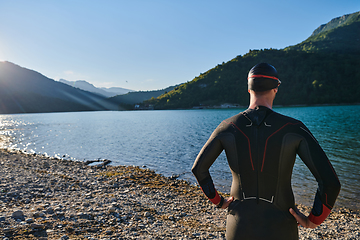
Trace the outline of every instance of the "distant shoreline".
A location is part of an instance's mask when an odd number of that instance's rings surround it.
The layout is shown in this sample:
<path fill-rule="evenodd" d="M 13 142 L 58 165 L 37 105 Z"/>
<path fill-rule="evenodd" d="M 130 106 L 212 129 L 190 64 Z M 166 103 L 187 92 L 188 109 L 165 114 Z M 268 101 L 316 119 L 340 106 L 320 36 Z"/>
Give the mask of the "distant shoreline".
<path fill-rule="evenodd" d="M 113 110 L 110 109 L 106 110 L 95 110 L 73 111 L 65 111 L 43 112 L 30 112 L 26 113 L 22 112 L 6 113 L 0 113 L 0 115 L 29 114 L 33 114 L 60 113 L 91 112 L 100 112 L 117 111 L 121 112 L 122 111 L 153 111 L 151 110 L 157 111 L 178 110 L 191 110 L 212 109 L 245 109 L 249 107 L 247 106 L 243 106 L 237 105 L 236 107 L 234 106 L 230 107 L 212 106 L 195 106 L 191 108 L 185 108 L 169 109 L 165 109 L 143 108 L 135 109 Z M 316 104 L 308 105 L 304 104 L 282 105 L 273 105 L 273 108 L 297 107 L 307 107 L 328 106 L 351 106 L 360 105 L 360 103 L 339 103 L 337 104 Z"/>
<path fill-rule="evenodd" d="M 345 106 L 360 105 L 360 103 L 354 103 L 348 104 L 344 103 L 341 103 L 337 104 L 316 104 L 310 105 L 302 104 L 284 105 L 273 105 L 273 108 L 281 107 L 308 107 L 327 106 Z M 190 109 L 244 109 L 248 107 L 249 106 L 242 106 L 238 105 L 238 106 L 223 107 L 215 106 L 197 106 Z M 185 110 L 187 109 L 183 109 L 181 110 Z M 178 109 L 173 109 L 176 110 Z"/>

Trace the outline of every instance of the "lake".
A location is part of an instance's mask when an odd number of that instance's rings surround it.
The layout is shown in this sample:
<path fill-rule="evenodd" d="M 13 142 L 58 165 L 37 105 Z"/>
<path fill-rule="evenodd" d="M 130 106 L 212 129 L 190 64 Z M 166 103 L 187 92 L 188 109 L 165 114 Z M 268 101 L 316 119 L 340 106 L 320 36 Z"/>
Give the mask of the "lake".
<path fill-rule="evenodd" d="M 191 168 L 198 153 L 212 132 L 221 121 L 246 109 L 206 109 L 198 110 L 140 111 L 119 111 L 27 114 L 0 115 L 0 136 L 3 143 L 1 147 L 23 150 L 29 153 L 34 153 L 67 159 L 80 160 L 109 159 L 113 165 L 130 165 L 145 166 L 163 175 L 168 176 L 180 174 L 180 178 L 193 183 L 197 183 L 191 172 Z M 348 106 L 285 107 L 274 107 L 275 111 L 301 120 L 311 131 L 325 151 L 333 165 L 342 183 L 342 187 L 339 198 L 335 206 L 345 206 L 355 209 L 360 209 L 360 138 L 360 105 Z M 313 176 L 301 160 L 297 159 L 294 167 L 292 183 L 297 202 L 311 205 L 317 186 Z M 213 179 L 218 190 L 225 192 L 230 191 L 231 175 L 223 152 L 210 169 Z"/>

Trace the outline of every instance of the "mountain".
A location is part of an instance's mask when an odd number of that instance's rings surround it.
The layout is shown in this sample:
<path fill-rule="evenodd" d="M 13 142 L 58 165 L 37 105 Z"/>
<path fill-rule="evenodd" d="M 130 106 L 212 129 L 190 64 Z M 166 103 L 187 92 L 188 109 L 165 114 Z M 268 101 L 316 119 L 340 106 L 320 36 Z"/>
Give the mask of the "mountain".
<path fill-rule="evenodd" d="M 247 74 L 250 68 L 259 62 L 268 62 L 276 67 L 282 82 L 274 104 L 279 105 L 348 104 L 359 103 L 360 81 L 360 12 L 355 12 L 332 20 L 316 29 L 309 38 L 298 44 L 280 50 L 272 49 L 251 50 L 243 56 L 239 55 L 226 63 L 218 65 L 190 81 L 180 85 L 157 91 L 141 92 L 133 92 L 109 98 L 52 80 L 35 71 L 24 68 L 9 62 L 0 62 L 0 113 L 56 112 L 65 111 L 85 111 L 104 110 L 133 109 L 133 105 L 142 101 L 145 106 L 151 105 L 156 109 L 171 109 L 201 107 L 210 107 L 227 103 L 231 103 L 247 107 L 249 97 L 247 91 Z"/>
<path fill-rule="evenodd" d="M 307 39 L 301 43 L 280 50 L 274 49 L 251 50 L 243 56 L 239 55 L 226 63 L 220 64 L 195 78 L 191 81 L 178 86 L 174 90 L 162 95 L 155 99 L 145 101 L 143 105 L 153 105 L 155 109 L 171 109 L 201 107 L 210 107 L 227 103 L 231 103 L 243 106 L 248 106 L 249 96 L 247 90 L 247 74 L 251 67 L 261 62 L 267 62 L 275 66 L 282 82 L 274 104 L 279 105 L 303 105 L 326 104 L 346 104 L 359 103 L 360 83 L 360 22 L 359 11 L 342 17 L 333 19 L 327 24 L 321 26 Z"/>
<path fill-rule="evenodd" d="M 356 12 L 356 13 L 345 15 L 341 17 L 335 18 L 326 24 L 324 24 L 317 28 L 308 39 L 294 46 L 289 47 L 284 50 L 297 50 L 309 52 L 317 52 L 321 51 L 325 52 L 338 53 L 350 53 L 348 54 L 360 53 L 360 12 Z"/>
<path fill-rule="evenodd" d="M 90 92 L 84 91 L 50 79 L 35 71 L 24 68 L 9 62 L 0 62 L 0 114 L 17 113 L 52 112 L 77 111 L 88 111 L 101 110 L 118 109 L 118 106 L 106 100 L 106 98 Z"/>
<path fill-rule="evenodd" d="M 107 97 L 107 98 L 115 96 L 121 94 L 125 94 L 129 92 L 132 92 L 133 90 L 117 87 L 107 88 L 98 88 L 94 86 L 94 85 L 83 80 L 73 81 L 68 81 L 64 79 L 60 79 L 59 82 L 61 82 L 71 86 L 74 87 L 87 91 L 91 92 Z"/>
<path fill-rule="evenodd" d="M 111 87 L 109 88 L 99 88 L 103 90 L 104 90 L 109 93 L 111 93 L 112 96 L 109 97 L 112 97 L 113 96 L 126 94 L 130 92 L 134 92 L 134 90 L 126 89 L 127 88 L 115 87 Z"/>
<path fill-rule="evenodd" d="M 351 24 L 354 22 L 358 21 L 359 16 L 360 12 L 356 12 L 356 13 L 344 15 L 343 16 L 332 19 L 331 21 L 326 24 L 324 24 L 315 29 L 311 36 L 315 36 L 316 35 L 342 26 Z"/>

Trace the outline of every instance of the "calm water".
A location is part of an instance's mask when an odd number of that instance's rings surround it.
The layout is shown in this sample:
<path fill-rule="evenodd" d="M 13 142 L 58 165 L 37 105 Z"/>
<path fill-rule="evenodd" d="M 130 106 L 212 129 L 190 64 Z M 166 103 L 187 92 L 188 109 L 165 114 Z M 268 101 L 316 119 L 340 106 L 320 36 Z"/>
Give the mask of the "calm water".
<path fill-rule="evenodd" d="M 63 113 L 0 115 L 0 136 L 4 143 L 2 147 L 9 147 L 47 155 L 76 160 L 107 159 L 112 160 L 114 165 L 131 165 L 146 166 L 166 176 L 179 173 L 182 179 L 195 183 L 195 179 L 190 172 L 193 162 L 201 148 L 217 125 L 224 119 L 236 114 L 245 109 L 225 109 L 223 110 L 190 110 L 156 111 L 93 112 Z M 298 119 L 304 122 L 321 144 L 335 168 L 342 184 L 342 189 L 336 206 L 349 206 L 356 209 L 360 209 L 359 199 L 360 195 L 360 129 L 359 125 L 360 111 L 360 105 L 355 106 L 296 107 L 286 108 L 273 108 L 278 112 Z M 306 204 L 311 204 L 316 188 L 316 182 L 309 171 L 299 158 L 294 166 L 293 187 L 297 201 Z M 231 182 L 231 175 L 223 152 L 211 168 L 212 176 L 218 189 L 222 191 L 229 191 Z"/>

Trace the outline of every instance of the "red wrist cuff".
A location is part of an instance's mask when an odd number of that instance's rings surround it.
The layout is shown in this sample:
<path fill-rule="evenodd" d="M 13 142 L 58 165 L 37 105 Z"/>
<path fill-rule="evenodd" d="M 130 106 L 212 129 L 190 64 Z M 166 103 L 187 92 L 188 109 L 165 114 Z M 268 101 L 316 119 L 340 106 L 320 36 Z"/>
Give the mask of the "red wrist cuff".
<path fill-rule="evenodd" d="M 320 216 L 316 216 L 311 212 L 308 218 L 311 222 L 317 225 L 320 225 L 327 217 L 330 214 L 331 210 L 332 209 L 330 209 L 323 204 L 322 214 Z"/>
<path fill-rule="evenodd" d="M 210 201 L 216 205 L 218 205 L 220 203 L 221 199 L 221 198 L 216 190 L 216 194 L 214 198 L 210 199 Z"/>

